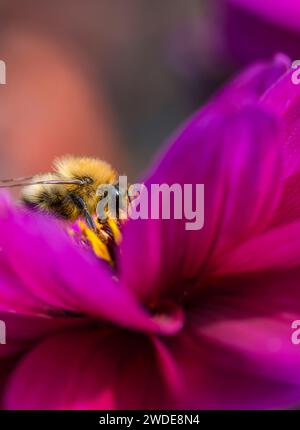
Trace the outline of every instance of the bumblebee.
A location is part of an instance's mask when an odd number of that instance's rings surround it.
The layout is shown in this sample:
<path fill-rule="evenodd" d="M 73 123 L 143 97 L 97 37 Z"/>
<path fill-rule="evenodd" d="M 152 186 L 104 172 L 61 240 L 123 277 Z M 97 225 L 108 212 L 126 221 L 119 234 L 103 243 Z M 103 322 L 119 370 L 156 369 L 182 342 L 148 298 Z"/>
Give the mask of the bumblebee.
<path fill-rule="evenodd" d="M 97 192 L 98 187 L 104 184 L 108 184 L 112 185 L 115 191 L 115 195 L 117 202 L 119 197 L 119 189 L 117 172 L 106 162 L 95 158 L 66 156 L 55 160 L 53 166 L 53 171 L 49 173 L 39 174 L 30 177 L 26 177 L 15 179 L 7 179 L 0 181 L 0 188 L 15 187 L 22 187 L 21 192 L 21 200 L 25 205 L 43 212 L 50 213 L 66 220 L 73 222 L 81 218 L 86 221 L 87 229 L 80 223 L 82 232 L 95 250 L 100 249 L 102 242 L 107 247 L 108 253 L 105 259 L 113 261 L 115 243 L 118 242 L 119 229 L 118 220 L 116 224 L 109 219 L 106 221 L 99 220 L 95 217 L 96 209 L 99 199 Z M 103 257 L 106 254 L 104 250 L 98 253 Z"/>
<path fill-rule="evenodd" d="M 24 204 L 33 208 L 56 215 L 67 220 L 74 221 L 81 217 L 85 218 L 88 225 L 92 230 L 96 230 L 92 215 L 95 214 L 98 201 L 97 190 L 100 185 L 107 184 L 112 184 L 115 188 L 117 198 L 118 194 L 117 172 L 106 162 L 95 158 L 66 156 L 55 160 L 53 166 L 53 171 L 49 173 L 35 175 L 31 177 L 7 180 L 2 180 L 0 187 L 22 187 L 21 195 L 21 199 Z"/>

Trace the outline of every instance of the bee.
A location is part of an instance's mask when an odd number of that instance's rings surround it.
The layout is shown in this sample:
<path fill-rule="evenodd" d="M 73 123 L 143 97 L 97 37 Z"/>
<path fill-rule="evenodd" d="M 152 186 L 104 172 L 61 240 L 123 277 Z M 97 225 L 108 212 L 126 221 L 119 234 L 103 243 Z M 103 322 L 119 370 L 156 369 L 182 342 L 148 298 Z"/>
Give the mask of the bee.
<path fill-rule="evenodd" d="M 14 179 L 8 179 L 0 181 L 0 188 L 11 187 L 22 187 L 21 194 L 21 199 L 24 204 L 32 208 L 45 212 L 51 213 L 59 217 L 70 221 L 74 221 L 83 216 L 90 229 L 96 232 L 97 230 L 93 217 L 96 212 L 96 208 L 99 201 L 97 194 L 98 187 L 104 184 L 109 184 L 113 185 L 117 199 L 119 194 L 117 178 L 117 172 L 106 162 L 95 158 L 66 156 L 55 160 L 53 166 L 53 171 L 49 173 L 39 174 L 29 177 Z"/>

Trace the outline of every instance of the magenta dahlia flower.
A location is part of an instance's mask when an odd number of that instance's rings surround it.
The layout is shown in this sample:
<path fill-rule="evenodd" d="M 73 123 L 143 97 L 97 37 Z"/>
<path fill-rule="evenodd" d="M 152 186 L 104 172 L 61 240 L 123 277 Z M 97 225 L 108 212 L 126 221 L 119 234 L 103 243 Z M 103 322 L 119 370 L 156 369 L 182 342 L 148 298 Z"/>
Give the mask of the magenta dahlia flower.
<path fill-rule="evenodd" d="M 28 409 L 198 408 L 275 408 L 292 407 L 300 404 L 300 347 L 291 343 L 291 323 L 300 318 L 300 240 L 300 172 L 299 123 L 300 89 L 292 83 L 285 56 L 277 56 L 272 62 L 255 65 L 238 77 L 184 125 L 146 179 L 146 185 L 153 183 L 205 184 L 205 226 L 197 231 L 186 231 L 183 220 L 130 220 L 125 224 L 115 269 L 72 240 L 58 221 L 45 215 L 26 211 L 2 195 L 0 207 L 0 317 L 7 325 L 7 345 L 0 345 L 1 408 Z"/>

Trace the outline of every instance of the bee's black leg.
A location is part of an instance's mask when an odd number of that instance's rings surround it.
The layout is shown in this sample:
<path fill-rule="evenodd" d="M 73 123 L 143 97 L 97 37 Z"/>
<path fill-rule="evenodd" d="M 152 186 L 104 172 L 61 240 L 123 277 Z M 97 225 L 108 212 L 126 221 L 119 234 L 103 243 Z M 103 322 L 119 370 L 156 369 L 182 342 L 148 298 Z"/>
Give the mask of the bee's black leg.
<path fill-rule="evenodd" d="M 96 231 L 96 226 L 93 219 L 91 215 L 87 209 L 86 207 L 84 210 L 83 208 L 83 214 L 90 229 L 94 231 L 95 233 Z"/>
<path fill-rule="evenodd" d="M 72 200 L 73 202 L 76 206 L 82 213 L 88 225 L 91 230 L 96 231 L 96 226 L 90 213 L 85 202 L 81 197 L 74 193 L 70 193 L 69 196 Z"/>

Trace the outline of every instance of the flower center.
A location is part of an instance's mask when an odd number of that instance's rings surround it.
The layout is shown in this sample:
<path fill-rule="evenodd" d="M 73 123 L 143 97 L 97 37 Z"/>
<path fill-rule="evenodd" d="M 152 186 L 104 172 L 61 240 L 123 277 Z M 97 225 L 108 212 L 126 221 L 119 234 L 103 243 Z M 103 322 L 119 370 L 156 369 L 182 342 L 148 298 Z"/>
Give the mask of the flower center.
<path fill-rule="evenodd" d="M 115 248 L 120 244 L 121 238 L 121 222 L 112 218 L 108 217 L 105 222 L 100 221 L 95 218 L 94 222 L 96 226 L 96 230 L 94 231 L 89 227 L 83 219 L 78 219 L 68 230 L 69 234 L 73 237 L 76 242 L 92 250 L 97 257 L 109 263 L 110 265 L 114 266 L 115 262 Z"/>
<path fill-rule="evenodd" d="M 185 321 L 185 315 L 182 307 L 173 302 L 168 300 L 164 300 L 159 302 L 155 305 L 150 306 L 150 311 L 152 311 L 153 319 L 158 323 L 164 328 L 165 334 L 170 335 L 174 335 L 181 331 L 184 325 Z"/>

